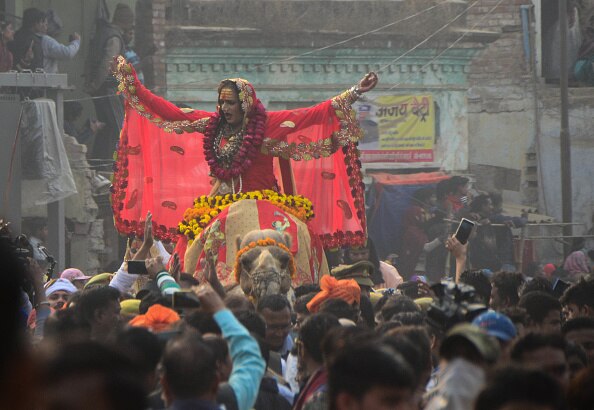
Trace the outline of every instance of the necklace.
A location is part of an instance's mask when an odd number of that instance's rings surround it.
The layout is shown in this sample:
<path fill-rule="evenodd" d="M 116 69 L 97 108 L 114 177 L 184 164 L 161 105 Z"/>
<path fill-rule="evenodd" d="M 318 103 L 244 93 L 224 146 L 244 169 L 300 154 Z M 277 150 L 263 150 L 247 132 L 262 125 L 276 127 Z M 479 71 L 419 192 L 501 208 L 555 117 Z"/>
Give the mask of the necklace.
<path fill-rule="evenodd" d="M 228 124 L 226 124 L 220 128 L 214 140 L 214 146 L 215 156 L 218 162 L 224 167 L 228 169 L 231 165 L 235 156 L 241 147 L 243 142 L 243 129 L 235 133 Z M 221 144 L 224 137 L 227 141 L 222 147 Z"/>
<path fill-rule="evenodd" d="M 205 158 L 210 168 L 211 175 L 222 181 L 227 181 L 239 177 L 252 165 L 252 161 L 261 147 L 264 137 L 267 116 L 264 107 L 260 104 L 254 110 L 253 114 L 244 128 L 236 132 L 221 120 L 220 113 L 215 113 L 211 116 L 204 133 L 203 147 Z M 224 137 L 228 138 L 226 144 L 221 148 L 221 142 Z"/>

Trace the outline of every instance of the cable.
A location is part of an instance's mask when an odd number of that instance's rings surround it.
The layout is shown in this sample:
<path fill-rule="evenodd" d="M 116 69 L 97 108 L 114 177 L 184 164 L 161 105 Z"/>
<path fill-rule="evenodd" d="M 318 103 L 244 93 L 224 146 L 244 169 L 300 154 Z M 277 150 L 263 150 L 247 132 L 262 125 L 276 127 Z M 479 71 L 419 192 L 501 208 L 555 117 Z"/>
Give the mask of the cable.
<path fill-rule="evenodd" d="M 464 31 L 464 33 L 460 36 L 449 46 L 425 64 L 418 71 L 421 72 L 431 64 L 443 55 L 461 41 L 461 40 L 481 23 L 505 0 L 499 0 L 486 14 L 470 28 Z M 389 91 L 403 84 L 403 81 L 400 82 L 389 88 L 387 91 Z M 410 76 L 410 74 L 405 77 L 407 80 Z"/>
<path fill-rule="evenodd" d="M 397 20 L 393 22 L 369 31 L 362 33 L 341 41 L 316 49 L 294 56 L 289 57 L 282 60 L 271 62 L 266 64 L 262 64 L 256 65 L 256 67 L 263 66 L 268 66 L 274 64 L 282 63 L 287 61 L 291 61 L 295 59 L 321 51 L 332 48 L 336 46 L 344 44 L 356 39 L 381 31 L 387 28 L 397 24 L 411 19 L 451 1 L 445 0 L 444 1 L 429 7 L 425 9 L 401 19 Z"/>
<path fill-rule="evenodd" d="M 390 66 L 409 54 L 427 42 L 439 33 L 444 30 L 465 14 L 481 0 L 475 0 L 474 2 L 451 20 L 442 26 L 423 40 L 410 49 L 379 69 L 378 72 L 379 74 Z"/>
<path fill-rule="evenodd" d="M 397 24 L 414 18 L 445 4 L 451 2 L 448 0 L 443 1 L 420 11 L 382 26 L 337 42 L 312 50 L 303 53 L 267 63 L 257 64 L 253 64 L 254 68 L 265 67 L 290 61 L 328 49 L 335 47 L 366 36 L 383 30 Z M 220 79 L 212 77 L 196 81 L 180 84 L 177 86 L 194 85 L 203 84 L 213 80 L 217 81 Z M 232 73 L 235 74 L 239 73 L 239 70 Z"/>
<path fill-rule="evenodd" d="M 106 95 L 89 97 L 84 97 L 72 99 L 65 99 L 64 102 L 70 102 L 85 101 L 99 99 L 117 97 L 115 98 L 120 98 L 118 94 L 110 94 Z"/>

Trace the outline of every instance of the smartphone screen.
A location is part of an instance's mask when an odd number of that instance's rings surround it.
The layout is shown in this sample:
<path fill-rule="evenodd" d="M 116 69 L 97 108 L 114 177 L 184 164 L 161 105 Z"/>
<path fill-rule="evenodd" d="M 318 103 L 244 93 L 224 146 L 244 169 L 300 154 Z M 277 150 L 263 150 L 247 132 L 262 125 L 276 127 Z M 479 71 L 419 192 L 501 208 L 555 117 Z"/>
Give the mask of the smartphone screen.
<path fill-rule="evenodd" d="M 133 274 L 137 274 L 144 275 L 148 274 L 146 267 L 145 260 L 132 260 L 127 262 L 128 268 L 128 273 Z"/>
<path fill-rule="evenodd" d="M 456 239 L 462 244 L 466 244 L 471 233 L 475 225 L 475 223 L 465 218 L 462 218 L 455 234 Z"/>

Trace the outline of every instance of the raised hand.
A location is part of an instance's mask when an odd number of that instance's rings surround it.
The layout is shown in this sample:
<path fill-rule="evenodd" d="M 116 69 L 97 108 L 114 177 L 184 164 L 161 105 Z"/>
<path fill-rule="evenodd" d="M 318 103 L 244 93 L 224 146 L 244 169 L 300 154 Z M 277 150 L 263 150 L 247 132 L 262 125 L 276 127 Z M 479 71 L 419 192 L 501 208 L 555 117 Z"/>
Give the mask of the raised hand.
<path fill-rule="evenodd" d="M 373 89 L 377 84 L 379 80 L 378 75 L 374 72 L 369 72 L 359 81 L 358 85 L 358 89 L 359 93 L 364 93 L 369 91 Z"/>
<path fill-rule="evenodd" d="M 145 245 L 151 248 L 154 242 L 153 233 L 152 218 L 152 214 L 149 210 L 147 213 L 145 224 L 143 243 L 143 247 Z"/>
<path fill-rule="evenodd" d="M 163 263 L 163 257 L 159 256 L 155 258 L 146 259 L 145 263 L 148 274 L 151 279 L 155 279 L 158 273 L 165 271 L 166 271 L 165 267 Z"/>
<path fill-rule="evenodd" d="M 208 313 L 213 314 L 217 312 L 226 308 L 226 307 L 220 295 L 214 290 L 210 284 L 206 283 L 197 287 L 193 287 L 192 289 L 199 299 L 203 310 Z"/>

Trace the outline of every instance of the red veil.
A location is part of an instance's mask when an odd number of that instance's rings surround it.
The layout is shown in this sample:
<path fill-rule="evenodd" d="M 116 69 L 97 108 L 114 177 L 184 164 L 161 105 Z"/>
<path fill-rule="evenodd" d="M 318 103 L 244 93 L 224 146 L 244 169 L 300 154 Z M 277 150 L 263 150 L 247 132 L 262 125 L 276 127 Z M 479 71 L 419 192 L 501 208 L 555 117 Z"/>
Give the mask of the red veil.
<path fill-rule="evenodd" d="M 122 233 L 142 235 L 145 216 L 149 210 L 153 213 L 154 236 L 162 240 L 177 240 L 179 223 L 185 210 L 193 205 L 193 200 L 200 195 L 208 195 L 211 190 L 211 179 L 203 150 L 203 132 L 214 113 L 196 110 L 183 110 L 150 92 L 139 82 L 133 68 L 120 56 L 115 74 L 120 83 L 119 89 L 126 98 L 126 115 L 117 151 L 112 192 L 112 204 L 116 228 Z M 290 159 L 297 193 L 310 199 L 314 205 L 315 217 L 310 223 L 319 235 L 325 248 L 344 246 L 361 246 L 366 238 L 366 228 L 363 185 L 357 143 L 362 134 L 350 105 L 355 99 L 352 92 L 347 92 L 309 108 L 268 112 L 263 142 L 250 167 L 243 175 L 244 191 L 267 188 L 250 186 L 263 172 L 267 172 L 271 157 Z"/>

